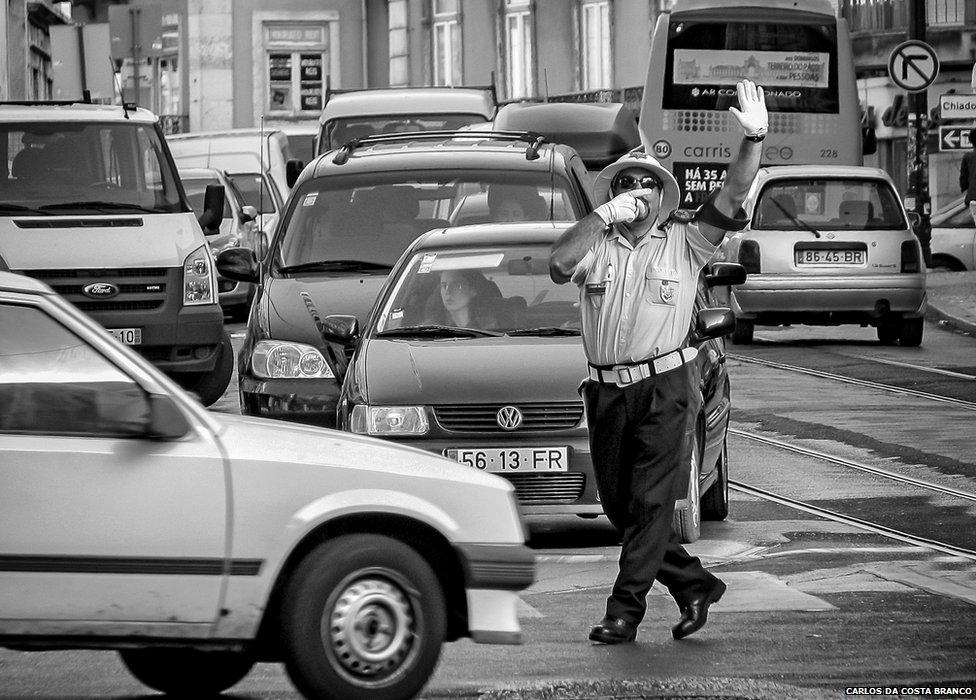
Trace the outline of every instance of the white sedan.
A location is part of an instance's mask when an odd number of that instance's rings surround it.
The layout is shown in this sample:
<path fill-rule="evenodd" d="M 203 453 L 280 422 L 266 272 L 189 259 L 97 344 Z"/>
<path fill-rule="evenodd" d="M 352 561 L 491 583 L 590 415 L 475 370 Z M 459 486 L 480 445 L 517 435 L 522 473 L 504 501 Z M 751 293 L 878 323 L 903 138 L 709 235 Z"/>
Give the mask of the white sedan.
<path fill-rule="evenodd" d="M 976 270 L 976 226 L 963 197 L 959 197 L 932 215 L 931 220 L 932 236 L 930 246 L 932 257 L 932 267 L 937 270 L 956 271 Z"/>
<path fill-rule="evenodd" d="M 214 693 L 236 684 L 257 661 L 283 661 L 295 686 L 306 696 L 327 698 L 410 697 L 419 691 L 435 668 L 443 641 L 467 637 L 490 643 L 520 643 L 516 592 L 532 583 L 535 567 L 509 482 L 422 451 L 364 437 L 289 423 L 209 413 L 176 385 L 41 283 L 0 271 L 0 645 L 25 650 L 76 648 L 118 649 L 127 668 L 146 685 L 173 694 Z"/>

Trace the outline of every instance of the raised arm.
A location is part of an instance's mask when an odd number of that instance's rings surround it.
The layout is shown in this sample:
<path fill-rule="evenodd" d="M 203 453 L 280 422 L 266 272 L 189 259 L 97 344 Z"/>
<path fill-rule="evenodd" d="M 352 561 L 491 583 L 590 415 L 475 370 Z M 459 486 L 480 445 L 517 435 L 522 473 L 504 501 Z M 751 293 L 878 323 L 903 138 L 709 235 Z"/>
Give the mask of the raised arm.
<path fill-rule="evenodd" d="M 762 88 L 757 86 L 751 80 L 742 80 L 737 85 L 737 94 L 740 108 L 729 107 L 745 133 L 737 155 L 730 165 L 723 185 L 713 201 L 715 208 L 722 214 L 728 217 L 735 217 L 741 207 L 758 171 L 762 149 L 761 137 L 765 137 L 768 127 L 768 116 Z M 699 231 L 711 242 L 716 245 L 721 244 L 726 231 L 703 221 L 699 221 Z"/>

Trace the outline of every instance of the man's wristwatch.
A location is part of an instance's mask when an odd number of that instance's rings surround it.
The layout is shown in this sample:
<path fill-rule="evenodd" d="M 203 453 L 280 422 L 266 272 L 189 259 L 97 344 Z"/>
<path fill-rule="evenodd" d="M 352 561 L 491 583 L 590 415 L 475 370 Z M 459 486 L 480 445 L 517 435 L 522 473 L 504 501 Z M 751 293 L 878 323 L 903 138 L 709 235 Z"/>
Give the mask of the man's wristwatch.
<path fill-rule="evenodd" d="M 761 132 L 760 134 L 750 135 L 745 135 L 744 138 L 749 141 L 754 142 L 762 142 L 767 134 Z"/>

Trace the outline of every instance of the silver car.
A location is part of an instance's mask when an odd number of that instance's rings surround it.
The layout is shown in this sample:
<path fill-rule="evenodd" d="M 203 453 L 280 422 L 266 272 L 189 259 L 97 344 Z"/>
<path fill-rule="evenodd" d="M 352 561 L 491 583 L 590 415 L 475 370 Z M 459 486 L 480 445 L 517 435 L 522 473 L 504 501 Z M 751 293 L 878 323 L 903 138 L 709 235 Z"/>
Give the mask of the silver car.
<path fill-rule="evenodd" d="M 963 197 L 959 197 L 933 214 L 931 218 L 932 235 L 931 239 L 932 267 L 934 271 L 959 271 L 976 270 L 976 225 Z"/>
<path fill-rule="evenodd" d="M 755 325 L 809 324 L 827 326 L 850 324 L 875 327 L 881 344 L 921 345 L 925 304 L 925 270 L 920 243 L 914 234 L 908 216 L 889 176 L 883 170 L 858 166 L 780 166 L 761 169 L 743 206 L 751 219 L 747 228 L 729 237 L 724 244 L 725 258 L 745 266 L 748 281 L 732 290 L 731 303 L 738 324 L 732 338 L 734 343 L 752 343 Z"/>

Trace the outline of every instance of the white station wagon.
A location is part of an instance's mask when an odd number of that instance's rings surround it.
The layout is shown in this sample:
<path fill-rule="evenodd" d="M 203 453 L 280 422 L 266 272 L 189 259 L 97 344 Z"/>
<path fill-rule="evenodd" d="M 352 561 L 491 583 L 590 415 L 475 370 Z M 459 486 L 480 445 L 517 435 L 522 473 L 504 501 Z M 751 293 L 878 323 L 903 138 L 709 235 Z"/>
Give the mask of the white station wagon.
<path fill-rule="evenodd" d="M 146 685 L 165 692 L 191 694 L 217 693 L 239 682 L 257 661 L 283 661 L 294 684 L 306 696 L 323 698 L 410 697 L 419 691 L 435 668 L 443 642 L 464 637 L 487 643 L 520 643 L 516 592 L 532 583 L 535 567 L 509 482 L 425 452 L 366 437 L 283 422 L 210 413 L 168 379 L 40 282 L 0 271 L 0 646 L 23 650 L 79 648 L 117 649 L 129 670 Z"/>

